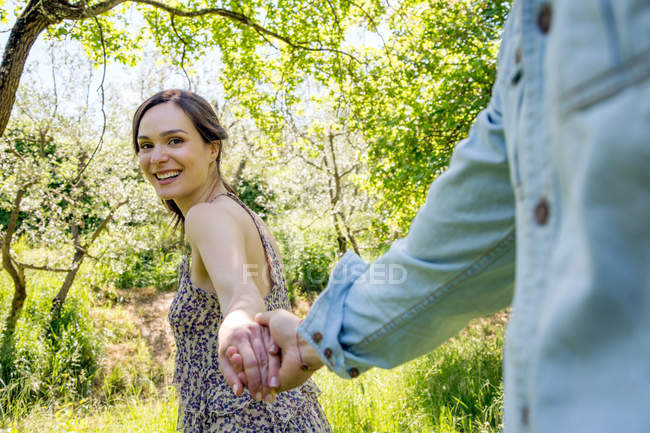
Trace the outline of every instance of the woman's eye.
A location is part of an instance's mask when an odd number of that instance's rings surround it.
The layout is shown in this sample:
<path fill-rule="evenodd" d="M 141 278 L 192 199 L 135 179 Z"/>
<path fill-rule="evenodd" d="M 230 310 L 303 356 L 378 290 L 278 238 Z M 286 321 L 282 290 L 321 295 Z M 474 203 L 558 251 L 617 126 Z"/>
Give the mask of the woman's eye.
<path fill-rule="evenodd" d="M 172 138 L 169 140 L 169 144 L 174 145 L 182 143 L 182 140 L 179 138 Z"/>
<path fill-rule="evenodd" d="M 148 149 L 152 148 L 152 144 L 150 143 L 146 143 L 146 142 L 144 143 L 140 143 L 139 145 L 139 149 L 143 150 L 144 149 Z"/>

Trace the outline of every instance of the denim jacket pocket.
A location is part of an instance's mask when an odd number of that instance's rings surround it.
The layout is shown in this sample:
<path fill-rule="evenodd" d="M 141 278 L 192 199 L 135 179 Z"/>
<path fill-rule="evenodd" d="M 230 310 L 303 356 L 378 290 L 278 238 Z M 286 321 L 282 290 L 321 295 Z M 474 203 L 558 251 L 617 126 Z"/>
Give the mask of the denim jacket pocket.
<path fill-rule="evenodd" d="M 553 87 L 549 89 L 551 101 L 556 103 L 560 116 L 579 110 L 585 109 L 616 94 L 627 87 L 650 78 L 650 6 L 648 0 L 594 0 L 583 2 L 565 0 L 555 2 L 555 18 L 554 27 L 549 35 L 548 52 L 545 68 Z"/>

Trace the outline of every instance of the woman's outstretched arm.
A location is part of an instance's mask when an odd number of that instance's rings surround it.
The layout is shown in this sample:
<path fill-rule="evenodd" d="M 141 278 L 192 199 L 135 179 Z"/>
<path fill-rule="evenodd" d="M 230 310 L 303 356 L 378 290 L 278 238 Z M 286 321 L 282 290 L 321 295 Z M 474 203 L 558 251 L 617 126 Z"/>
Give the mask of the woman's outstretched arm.
<path fill-rule="evenodd" d="M 272 342 L 268 337 L 268 332 L 255 322 L 254 318 L 257 313 L 266 311 L 262 293 L 248 273 L 244 232 L 241 224 L 234 215 L 215 203 L 200 203 L 191 208 L 186 216 L 185 227 L 188 239 L 194 252 L 198 251 L 201 260 L 219 300 L 220 307 L 224 317 L 218 333 L 220 366 L 233 390 L 238 395 L 242 393 L 245 384 L 256 400 L 273 399 L 273 391 L 269 386 L 269 372 L 273 373 L 277 379 L 277 371 L 279 367 L 279 357 L 270 354 L 267 345 Z M 236 348 L 245 376 L 239 377 L 228 361 L 226 349 L 231 346 Z"/>

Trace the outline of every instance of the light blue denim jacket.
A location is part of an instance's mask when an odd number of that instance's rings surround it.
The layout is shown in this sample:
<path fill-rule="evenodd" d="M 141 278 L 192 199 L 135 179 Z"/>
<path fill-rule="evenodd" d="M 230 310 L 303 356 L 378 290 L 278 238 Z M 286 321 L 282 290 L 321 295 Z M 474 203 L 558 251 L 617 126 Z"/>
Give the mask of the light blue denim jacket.
<path fill-rule="evenodd" d="M 426 202 L 413 221 L 408 236 L 395 242 L 387 253 L 369 266 L 354 254 L 346 253 L 333 272 L 328 286 L 298 330 L 320 353 L 324 362 L 341 377 L 353 377 L 372 366 L 390 368 L 429 351 L 463 328 L 471 318 L 492 313 L 512 304 L 512 312 L 506 333 L 504 364 L 505 408 L 505 432 L 650 433 L 650 0 L 559 0 L 548 2 L 522 0 L 514 4 L 503 33 L 497 76 L 490 105 L 479 115 L 467 139 L 458 144 L 448 170 L 431 185 Z"/>

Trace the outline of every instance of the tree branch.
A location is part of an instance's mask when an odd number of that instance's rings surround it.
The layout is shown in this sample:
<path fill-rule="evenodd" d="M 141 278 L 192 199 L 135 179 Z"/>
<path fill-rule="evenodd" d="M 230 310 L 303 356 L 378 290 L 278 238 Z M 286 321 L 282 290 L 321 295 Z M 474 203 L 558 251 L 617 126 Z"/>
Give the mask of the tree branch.
<path fill-rule="evenodd" d="M 86 251 L 87 251 L 90 246 L 97 238 L 105 228 L 112 219 L 116 211 L 122 206 L 128 202 L 128 198 L 116 204 L 118 205 L 111 210 L 106 218 L 102 222 L 95 230 L 91 236 L 90 240 L 81 248 Z"/>
<path fill-rule="evenodd" d="M 16 268 L 12 262 L 12 258 L 10 252 L 12 239 L 15 232 L 21 203 L 25 193 L 37 181 L 33 180 L 20 187 L 16 194 L 9 219 L 2 240 L 2 263 L 4 268 L 10 275 L 14 281 L 16 287 L 24 287 L 24 277 L 20 271 L 20 267 Z"/>
<path fill-rule="evenodd" d="M 70 4 L 62 1 L 56 2 L 51 1 L 47 2 L 48 8 L 50 10 L 56 10 L 60 19 L 78 20 L 86 18 L 92 18 L 102 14 L 114 8 L 126 0 L 107 0 L 86 8 L 85 6 L 88 2 L 84 1 L 74 4 Z"/>
<path fill-rule="evenodd" d="M 98 19 L 94 16 L 94 20 L 99 30 L 100 40 L 102 48 L 103 60 L 103 71 L 101 81 L 98 90 L 100 92 L 101 100 L 101 109 L 103 122 L 101 134 L 98 142 L 90 157 L 82 167 L 79 172 L 75 180 L 75 185 L 78 185 L 85 170 L 92 161 L 96 154 L 101 149 L 103 142 L 106 129 L 107 119 L 105 109 L 105 101 L 104 84 L 106 75 L 107 59 L 106 48 L 103 33 L 103 29 Z"/>
<path fill-rule="evenodd" d="M 70 271 L 72 269 L 56 268 L 55 268 L 43 265 L 42 266 L 31 264 L 19 262 L 17 262 L 19 265 L 27 269 L 39 270 L 44 271 L 52 272 L 65 273 Z"/>
<path fill-rule="evenodd" d="M 311 166 L 320 171 L 327 172 L 328 172 L 327 168 L 325 168 L 314 163 L 303 156 L 302 154 L 298 153 L 297 156 L 305 163 Z"/>
<path fill-rule="evenodd" d="M 257 31 L 258 33 L 272 37 L 285 43 L 291 47 L 297 49 L 316 52 L 330 52 L 346 56 L 355 61 L 361 63 L 356 57 L 344 51 L 332 48 L 320 47 L 314 47 L 293 42 L 292 40 L 262 26 L 244 14 L 221 8 L 207 8 L 195 10 L 186 10 L 170 6 L 155 0 L 127 0 L 134 3 L 145 4 L 165 11 L 173 15 L 192 18 L 208 15 L 218 15 L 231 20 L 239 22 Z"/>
<path fill-rule="evenodd" d="M 345 176 L 353 171 L 358 167 L 357 164 L 355 164 L 347 170 L 340 174 L 339 178 L 341 178 L 345 177 Z"/>
<path fill-rule="evenodd" d="M 184 63 L 187 47 L 188 45 L 185 40 L 181 37 L 176 28 L 174 19 L 175 15 L 170 13 L 170 20 L 172 28 L 174 32 L 183 45 L 183 49 L 181 57 L 181 61 L 180 66 L 188 82 L 188 89 L 192 91 L 192 82 L 185 68 Z"/>

